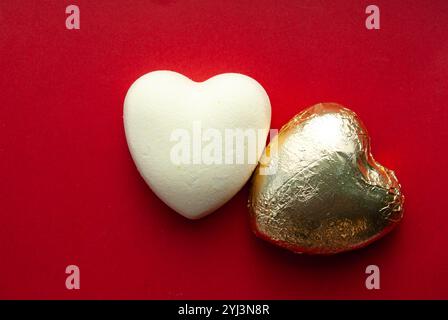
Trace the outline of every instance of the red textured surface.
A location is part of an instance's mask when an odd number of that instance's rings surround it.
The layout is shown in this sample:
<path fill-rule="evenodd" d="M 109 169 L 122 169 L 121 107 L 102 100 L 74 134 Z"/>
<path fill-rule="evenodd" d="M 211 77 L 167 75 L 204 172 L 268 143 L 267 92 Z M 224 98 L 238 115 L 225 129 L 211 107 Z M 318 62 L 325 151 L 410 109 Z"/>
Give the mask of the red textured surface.
<path fill-rule="evenodd" d="M 135 298 L 139 299 L 242 298 L 448 298 L 448 219 L 446 201 L 446 143 L 447 139 L 448 5 L 447 1 L 374 1 L 381 8 L 381 30 L 369 31 L 364 27 L 366 1 L 75 1 L 81 10 L 81 31 L 70 31 L 65 28 L 65 8 L 71 1 L 22 1 L 2 0 L 0 7 L 0 298 Z M 122 103 L 128 87 L 140 75 L 158 69 L 172 69 L 200 81 L 222 72 L 240 72 L 256 78 L 270 95 L 273 111 L 272 128 L 278 128 L 303 108 L 320 101 L 334 101 L 347 105 L 359 114 L 371 134 L 374 156 L 384 165 L 395 170 L 406 197 L 404 221 L 392 234 L 363 250 L 332 257 L 311 257 L 295 255 L 257 239 L 251 234 L 246 210 L 247 186 L 224 207 L 202 221 L 188 221 L 165 206 L 147 187 L 137 172 L 127 149 L 122 122 Z M 381 290 L 365 290 L 365 267 L 375 263 L 381 268 Z M 69 291 L 65 287 L 65 266 L 75 264 L 81 268 L 81 289 Z"/>

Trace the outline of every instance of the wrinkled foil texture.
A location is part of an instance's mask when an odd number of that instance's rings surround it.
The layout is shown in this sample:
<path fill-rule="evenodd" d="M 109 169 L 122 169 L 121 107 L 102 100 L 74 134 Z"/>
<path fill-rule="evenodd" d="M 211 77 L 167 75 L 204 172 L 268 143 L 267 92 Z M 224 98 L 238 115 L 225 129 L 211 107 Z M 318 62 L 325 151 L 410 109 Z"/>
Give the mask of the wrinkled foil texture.
<path fill-rule="evenodd" d="M 322 103 L 313 106 L 298 114 L 285 125 L 267 147 L 253 176 L 249 200 L 249 207 L 252 228 L 256 235 L 275 244 L 298 253 L 321 254 L 332 254 L 363 247 L 381 237 L 389 231 L 402 219 L 404 198 L 400 190 L 400 186 L 394 172 L 382 166 L 374 160 L 370 152 L 370 140 L 366 129 L 354 112 L 340 105 L 332 103 Z"/>

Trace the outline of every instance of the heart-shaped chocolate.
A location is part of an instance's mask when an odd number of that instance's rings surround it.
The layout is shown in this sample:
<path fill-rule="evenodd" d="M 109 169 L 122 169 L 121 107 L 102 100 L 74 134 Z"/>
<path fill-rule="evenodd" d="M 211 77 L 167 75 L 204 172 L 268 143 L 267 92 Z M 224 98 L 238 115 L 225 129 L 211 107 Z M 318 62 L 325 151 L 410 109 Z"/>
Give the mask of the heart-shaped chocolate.
<path fill-rule="evenodd" d="M 375 161 L 370 152 L 370 143 L 367 131 L 355 113 L 340 105 L 332 103 L 322 103 L 313 106 L 298 114 L 284 126 L 266 149 L 254 174 L 249 202 L 252 228 L 256 235 L 275 244 L 298 253 L 323 254 L 331 254 L 363 247 L 384 235 L 394 227 L 402 218 L 404 198 L 400 190 L 400 186 L 393 172 L 385 168 Z"/>
<path fill-rule="evenodd" d="M 138 170 L 151 189 L 169 206 L 180 214 L 191 219 L 197 219 L 205 216 L 220 207 L 237 193 L 250 178 L 257 164 L 266 140 L 270 124 L 271 110 L 269 98 L 262 86 L 255 80 L 242 74 L 230 73 L 217 75 L 203 82 L 195 82 L 176 72 L 162 70 L 151 72 L 137 79 L 128 90 L 124 104 L 124 121 L 127 143 Z"/>

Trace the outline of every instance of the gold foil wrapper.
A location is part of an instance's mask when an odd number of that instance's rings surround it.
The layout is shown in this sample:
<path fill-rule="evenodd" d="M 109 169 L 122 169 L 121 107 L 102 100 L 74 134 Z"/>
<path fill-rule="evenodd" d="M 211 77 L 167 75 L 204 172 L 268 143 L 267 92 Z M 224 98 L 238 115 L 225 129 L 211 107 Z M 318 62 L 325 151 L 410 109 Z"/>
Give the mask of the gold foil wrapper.
<path fill-rule="evenodd" d="M 333 254 L 362 247 L 376 240 L 388 232 L 402 219 L 404 198 L 394 173 L 376 162 L 370 152 L 370 140 L 366 129 L 354 112 L 340 105 L 332 103 L 322 103 L 313 106 L 298 114 L 285 125 L 267 147 L 253 176 L 249 202 L 252 229 L 259 237 L 298 253 L 323 254 Z"/>

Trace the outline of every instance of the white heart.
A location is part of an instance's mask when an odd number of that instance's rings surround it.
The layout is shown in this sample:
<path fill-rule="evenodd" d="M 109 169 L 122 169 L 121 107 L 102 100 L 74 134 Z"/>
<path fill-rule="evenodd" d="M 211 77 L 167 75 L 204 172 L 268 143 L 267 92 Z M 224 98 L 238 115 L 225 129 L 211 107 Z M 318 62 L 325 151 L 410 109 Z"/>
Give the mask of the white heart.
<path fill-rule="evenodd" d="M 163 200 L 167 205 L 185 217 L 192 219 L 200 218 L 214 211 L 228 201 L 240 190 L 250 177 L 262 152 L 270 125 L 271 109 L 268 95 L 259 83 L 249 77 L 240 74 L 230 73 L 215 76 L 202 83 L 195 82 L 180 74 L 169 71 L 156 71 L 147 74 L 136 80 L 128 90 L 124 104 L 124 124 L 127 141 L 131 154 L 140 173 L 146 182 L 159 198 Z M 225 143 L 228 143 L 225 133 L 239 129 L 257 132 L 257 143 L 262 142 L 262 147 L 258 146 L 255 161 L 251 161 L 247 152 L 251 149 L 249 140 L 245 139 L 243 145 L 245 154 L 244 163 L 226 163 L 227 150 Z M 223 150 L 222 161 L 210 164 L 199 159 L 200 164 L 194 163 L 202 153 L 198 152 L 198 145 L 202 146 L 202 152 L 206 149 L 207 141 L 197 140 L 198 126 L 203 131 L 199 138 L 204 139 L 203 132 L 221 133 L 221 141 L 215 136 L 209 136 L 208 144 L 222 142 Z M 182 139 L 175 140 L 174 132 L 190 133 L 191 151 L 190 163 L 173 161 L 174 148 L 178 147 Z M 232 152 L 238 153 L 238 144 L 234 140 Z"/>

